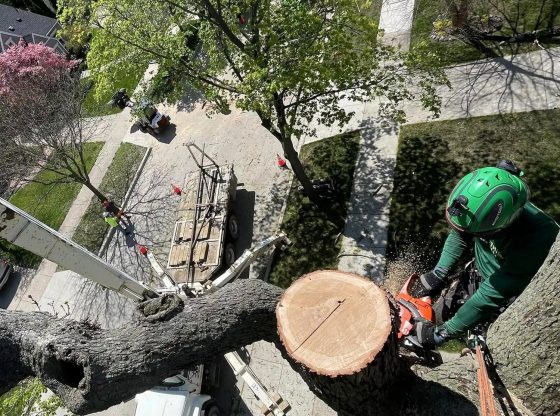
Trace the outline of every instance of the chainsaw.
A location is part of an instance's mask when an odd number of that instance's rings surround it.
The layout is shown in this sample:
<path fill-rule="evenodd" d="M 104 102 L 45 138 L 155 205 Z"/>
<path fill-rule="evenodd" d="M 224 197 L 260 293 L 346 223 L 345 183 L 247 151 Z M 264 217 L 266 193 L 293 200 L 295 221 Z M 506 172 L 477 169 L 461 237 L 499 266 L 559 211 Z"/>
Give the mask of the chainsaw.
<path fill-rule="evenodd" d="M 424 321 L 435 323 L 435 315 L 432 306 L 431 298 L 427 296 L 420 298 L 416 298 L 410 295 L 410 289 L 417 278 L 419 278 L 418 274 L 412 274 L 407 280 L 402 288 L 395 297 L 400 309 L 399 313 L 400 319 L 400 325 L 398 335 L 398 340 L 407 348 L 415 352 L 422 351 L 424 349 L 413 330 L 415 322 Z"/>

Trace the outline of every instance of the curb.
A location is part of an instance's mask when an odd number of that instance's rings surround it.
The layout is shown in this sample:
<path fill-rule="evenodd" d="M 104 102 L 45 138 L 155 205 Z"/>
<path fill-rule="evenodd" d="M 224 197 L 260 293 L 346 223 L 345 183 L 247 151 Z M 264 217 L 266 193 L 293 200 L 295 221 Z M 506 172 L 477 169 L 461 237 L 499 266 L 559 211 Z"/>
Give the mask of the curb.
<path fill-rule="evenodd" d="M 143 158 L 141 162 L 125 195 L 122 205 L 123 211 L 127 204 L 128 203 L 133 191 L 144 168 L 148 158 L 151 154 L 152 148 L 148 147 Z M 111 228 L 107 233 L 104 239 L 101 247 L 98 253 L 98 257 L 103 257 L 107 249 L 110 242 L 116 231 L 116 228 Z"/>

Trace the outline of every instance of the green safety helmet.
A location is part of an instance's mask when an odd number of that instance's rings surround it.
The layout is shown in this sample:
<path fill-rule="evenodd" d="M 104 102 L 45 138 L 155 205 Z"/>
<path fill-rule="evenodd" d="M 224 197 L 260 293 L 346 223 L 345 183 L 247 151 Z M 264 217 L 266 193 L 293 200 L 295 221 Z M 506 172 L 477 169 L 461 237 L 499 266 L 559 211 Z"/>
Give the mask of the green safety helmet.
<path fill-rule="evenodd" d="M 491 236 L 508 227 L 518 218 L 530 196 L 530 192 L 526 184 L 519 178 L 523 173 L 518 168 L 514 171 L 503 166 L 501 161 L 497 167 L 487 167 L 476 170 L 463 177 L 455 187 L 449 197 L 446 212 L 446 218 L 450 225 L 458 231 L 480 236 Z"/>

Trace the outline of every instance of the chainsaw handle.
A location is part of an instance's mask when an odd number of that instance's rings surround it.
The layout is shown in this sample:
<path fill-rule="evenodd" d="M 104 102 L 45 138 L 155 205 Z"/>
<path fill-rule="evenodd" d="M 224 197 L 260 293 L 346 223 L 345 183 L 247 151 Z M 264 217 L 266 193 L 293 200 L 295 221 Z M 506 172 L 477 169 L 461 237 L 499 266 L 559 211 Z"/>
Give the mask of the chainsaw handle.
<path fill-rule="evenodd" d="M 414 320 L 419 322 L 421 321 L 428 322 L 420 313 L 417 308 L 413 303 L 408 301 L 401 298 L 400 298 L 396 301 L 410 311 L 411 314 L 414 319 Z"/>

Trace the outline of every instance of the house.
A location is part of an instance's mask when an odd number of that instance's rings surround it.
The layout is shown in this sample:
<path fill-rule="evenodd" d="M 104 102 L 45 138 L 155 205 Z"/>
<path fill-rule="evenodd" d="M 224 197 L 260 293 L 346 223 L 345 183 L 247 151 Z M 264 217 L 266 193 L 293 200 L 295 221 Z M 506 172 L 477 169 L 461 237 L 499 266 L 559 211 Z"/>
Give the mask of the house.
<path fill-rule="evenodd" d="M 29 43 L 42 43 L 64 54 L 68 53 L 59 39 L 55 37 L 56 32 L 60 27 L 56 19 L 27 11 L 18 9 L 11 6 L 0 4 L 0 53 L 17 43 L 22 39 Z"/>

